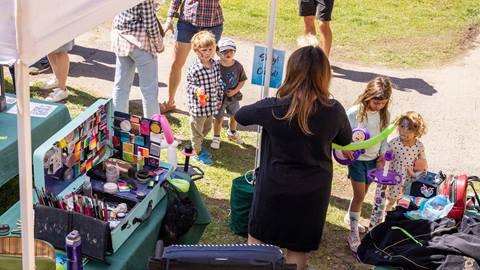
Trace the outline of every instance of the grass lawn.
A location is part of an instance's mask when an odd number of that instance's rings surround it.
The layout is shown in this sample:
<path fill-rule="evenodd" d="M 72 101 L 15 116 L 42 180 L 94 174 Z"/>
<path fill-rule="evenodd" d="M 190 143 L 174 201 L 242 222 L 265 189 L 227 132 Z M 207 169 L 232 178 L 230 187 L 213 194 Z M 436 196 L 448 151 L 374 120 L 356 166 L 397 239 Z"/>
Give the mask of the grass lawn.
<path fill-rule="evenodd" d="M 335 2 L 332 18 L 332 28 L 334 38 L 332 56 L 334 60 L 402 67 L 432 66 L 450 61 L 460 53 L 470 46 L 472 40 L 478 33 L 480 26 L 480 6 L 477 0 L 460 0 L 456 1 L 434 0 L 344 0 Z M 224 34 L 262 43 L 266 42 L 266 26 L 271 1 L 245 0 L 221 0 L 225 19 Z M 298 16 L 297 0 L 277 0 L 276 32 L 275 47 L 295 48 L 297 37 L 303 33 L 303 19 Z M 165 17 L 169 1 L 167 0 L 160 14 Z"/>
<path fill-rule="evenodd" d="M 254 168 L 254 162 L 256 139 L 256 132 L 242 131 L 242 137 L 247 142 L 243 147 L 229 142 L 225 136 L 225 132 L 222 133 L 222 142 L 220 151 L 211 151 L 215 164 L 211 166 L 201 166 L 205 173 L 205 178 L 196 182 L 212 218 L 212 223 L 207 227 L 200 243 L 218 244 L 231 243 L 245 243 L 247 239 L 234 235 L 228 226 L 229 220 L 229 203 L 231 184 L 233 179 Z M 309 256 L 309 265 L 317 269 L 368 269 L 368 267 L 354 261 L 346 243 L 348 228 L 343 222 L 343 217 L 348 206 L 351 191 L 350 184 L 345 178 L 346 172 L 345 168 L 335 165 L 334 172 L 334 182 L 327 220 L 320 249 Z M 66 104 L 73 118 L 94 102 L 98 97 L 79 89 L 69 88 L 70 96 Z M 18 176 L 0 189 L 0 214 L 7 210 L 19 198 Z M 170 123 L 175 134 L 184 142 L 179 148 L 183 147 L 188 140 L 189 133 L 188 116 L 174 113 L 168 116 Z M 44 97 L 48 95 L 48 91 L 42 91 L 33 85 L 32 90 L 32 97 Z M 141 104 L 131 102 L 130 106 L 133 112 L 139 113 L 141 109 Z M 372 205 L 367 203 L 362 216 L 368 218 Z M 183 156 L 178 152 L 179 161 L 183 163 Z M 205 146 L 210 146 L 210 137 L 205 142 Z M 11 83 L 7 80 L 7 87 L 11 92 Z M 166 157 L 165 149 L 161 156 Z M 366 219 L 362 222 L 366 225 Z"/>

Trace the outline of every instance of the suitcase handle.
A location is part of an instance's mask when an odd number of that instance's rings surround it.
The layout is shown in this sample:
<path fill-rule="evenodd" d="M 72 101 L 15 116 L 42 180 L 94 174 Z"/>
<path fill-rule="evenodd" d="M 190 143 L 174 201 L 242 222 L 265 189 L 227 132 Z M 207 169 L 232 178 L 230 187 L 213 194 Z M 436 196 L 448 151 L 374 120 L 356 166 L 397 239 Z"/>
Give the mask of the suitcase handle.
<path fill-rule="evenodd" d="M 148 220 L 150 217 L 153 211 L 152 203 L 153 203 L 151 199 L 148 204 L 147 209 L 145 213 L 145 214 L 140 217 L 135 217 L 133 220 L 133 224 L 140 223 L 142 223 Z"/>
<path fill-rule="evenodd" d="M 200 167 L 191 165 L 192 168 L 197 171 L 197 174 L 193 175 L 191 178 L 192 182 L 193 181 L 199 180 L 203 178 L 205 174 L 203 170 Z"/>
<path fill-rule="evenodd" d="M 164 246 L 163 240 L 158 240 L 156 243 L 155 253 L 154 255 L 156 259 L 161 259 L 163 254 Z"/>

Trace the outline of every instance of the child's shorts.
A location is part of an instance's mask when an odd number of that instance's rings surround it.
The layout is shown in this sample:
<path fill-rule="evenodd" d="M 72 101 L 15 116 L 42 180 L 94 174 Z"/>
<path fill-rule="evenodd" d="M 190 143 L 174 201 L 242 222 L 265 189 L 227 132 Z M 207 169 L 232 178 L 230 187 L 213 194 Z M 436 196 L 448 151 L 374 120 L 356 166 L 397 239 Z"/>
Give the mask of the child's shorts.
<path fill-rule="evenodd" d="M 238 100 L 228 101 L 225 99 L 221 107 L 218 112 L 215 116 L 216 119 L 223 119 L 224 116 L 232 116 L 240 109 L 240 105 Z"/>
<path fill-rule="evenodd" d="M 360 183 L 371 184 L 372 180 L 368 178 L 367 174 L 369 169 L 370 170 L 376 168 L 376 160 L 377 162 L 376 158 L 375 160 L 366 161 L 356 160 L 352 165 L 348 165 L 348 177 L 352 180 Z"/>

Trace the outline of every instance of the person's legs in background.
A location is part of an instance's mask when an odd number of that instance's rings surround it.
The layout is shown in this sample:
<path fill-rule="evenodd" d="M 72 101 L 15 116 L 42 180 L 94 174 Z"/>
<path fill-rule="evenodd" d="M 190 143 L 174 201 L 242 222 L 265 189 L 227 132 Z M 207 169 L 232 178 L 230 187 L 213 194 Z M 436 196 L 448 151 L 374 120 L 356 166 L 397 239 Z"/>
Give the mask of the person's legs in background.
<path fill-rule="evenodd" d="M 171 111 L 175 109 L 175 95 L 182 76 L 182 69 L 185 63 L 189 53 L 191 47 L 190 43 L 177 42 L 175 44 L 174 51 L 173 62 L 172 62 L 169 76 L 168 95 L 168 101 L 162 104 L 160 108 L 162 113 Z"/>
<path fill-rule="evenodd" d="M 50 64 L 47 56 L 45 56 L 43 57 L 35 63 L 29 67 L 29 74 L 32 75 L 36 75 L 49 69 L 50 68 Z"/>
<path fill-rule="evenodd" d="M 314 36 L 316 35 L 315 22 L 316 18 L 319 22 L 320 40 L 320 45 L 323 50 L 328 57 L 330 53 L 331 49 L 332 39 L 332 32 L 330 27 L 331 15 L 333 10 L 334 0 L 299 0 L 299 15 L 304 17 L 304 31 L 305 35 L 309 34 Z"/>
<path fill-rule="evenodd" d="M 66 84 L 68 76 L 70 63 L 68 53 L 66 52 L 60 52 L 56 53 L 53 53 L 48 55 L 49 62 L 51 63 L 51 66 L 54 74 L 58 82 L 57 87 L 63 90 L 66 90 Z"/>
<path fill-rule="evenodd" d="M 131 54 L 131 58 L 133 59 L 139 75 L 139 79 L 140 89 L 142 93 L 142 97 L 143 113 L 144 117 L 151 118 L 154 114 L 158 114 L 160 112 L 158 104 L 158 64 L 157 57 L 154 55 L 138 48 L 135 48 Z M 128 97 L 127 100 L 128 103 Z"/>
<path fill-rule="evenodd" d="M 332 32 L 330 26 L 330 22 L 328 21 L 319 21 L 320 37 L 320 45 L 327 57 L 329 57 L 330 49 L 331 51 L 332 39 Z"/>
<path fill-rule="evenodd" d="M 72 40 L 49 54 L 48 55 L 48 59 L 52 68 L 53 72 L 55 76 L 52 80 L 48 81 L 43 85 L 39 88 L 46 90 L 47 89 L 53 89 L 52 93 L 46 98 L 47 101 L 51 101 L 56 102 L 64 100 L 68 97 L 68 91 L 66 85 L 68 77 L 70 64 L 68 52 L 72 49 L 74 45 L 74 41 Z"/>
<path fill-rule="evenodd" d="M 315 20 L 315 16 L 304 16 L 304 32 L 307 36 L 309 34 L 314 36 L 316 35 Z"/>
<path fill-rule="evenodd" d="M 132 58 L 128 56 L 123 56 L 121 57 L 117 56 L 116 59 L 115 73 L 114 84 L 112 95 L 112 99 L 114 111 L 117 111 L 127 113 L 129 112 L 129 95 L 132 84 L 134 79 L 135 71 L 135 64 Z"/>
<path fill-rule="evenodd" d="M 317 8 L 317 19 L 319 20 L 320 40 L 320 45 L 327 57 L 329 57 L 332 41 L 332 32 L 330 26 L 331 16 L 333 9 L 334 4 L 334 0 L 322 0 L 318 1 Z"/>
<path fill-rule="evenodd" d="M 11 75 L 12 79 L 13 91 L 13 93 L 16 93 L 15 78 L 15 74 L 14 65 L 10 65 L 12 66 L 9 66 L 9 71 Z M 0 68 L 3 68 L 1 65 Z M 0 78 L 0 79 L 4 79 L 2 78 Z"/>
<path fill-rule="evenodd" d="M 171 111 L 175 109 L 175 96 L 176 92 L 181 80 L 182 74 L 182 69 L 185 63 L 191 48 L 191 39 L 198 30 L 198 28 L 188 23 L 178 20 L 176 27 L 175 36 L 176 40 L 174 48 L 173 59 L 169 75 L 168 94 L 168 100 L 160 105 L 160 112 L 165 113 Z"/>

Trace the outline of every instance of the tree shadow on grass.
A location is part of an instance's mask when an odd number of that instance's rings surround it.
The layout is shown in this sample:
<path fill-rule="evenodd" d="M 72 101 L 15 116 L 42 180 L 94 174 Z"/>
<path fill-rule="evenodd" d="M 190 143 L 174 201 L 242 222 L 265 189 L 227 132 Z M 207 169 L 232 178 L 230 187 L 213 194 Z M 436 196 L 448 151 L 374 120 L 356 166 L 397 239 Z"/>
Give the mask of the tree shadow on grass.
<path fill-rule="evenodd" d="M 96 78 L 104 80 L 113 82 L 115 75 L 115 69 L 116 55 L 112 52 L 99 49 L 95 48 L 91 48 L 75 45 L 70 53 L 70 54 L 74 54 L 82 57 L 84 60 L 80 62 L 71 61 L 70 65 L 69 76 L 72 77 L 85 77 Z M 139 80 L 138 73 L 135 73 L 134 81 L 133 82 L 133 86 L 139 86 Z M 162 82 L 158 82 L 158 87 L 165 87 L 168 85 Z"/>
<path fill-rule="evenodd" d="M 77 105 L 78 106 L 87 107 L 91 105 L 101 97 L 97 97 L 81 89 L 77 88 L 67 87 L 69 92 L 69 96 L 65 102 Z M 45 99 L 51 92 L 51 90 L 42 90 L 36 85 L 30 86 L 31 96 L 32 98 L 36 98 Z M 6 93 L 13 93 L 13 85 L 8 79 L 6 82 Z"/>
<path fill-rule="evenodd" d="M 438 92 L 435 88 L 424 80 L 419 78 L 401 78 L 384 75 L 376 73 L 367 72 L 354 70 L 346 69 L 336 66 L 332 66 L 332 70 L 334 71 L 334 77 L 348 80 L 365 83 L 378 76 L 384 76 L 389 77 L 394 85 L 394 88 L 401 91 L 409 92 L 413 90 L 419 93 L 424 95 L 431 96 Z"/>

